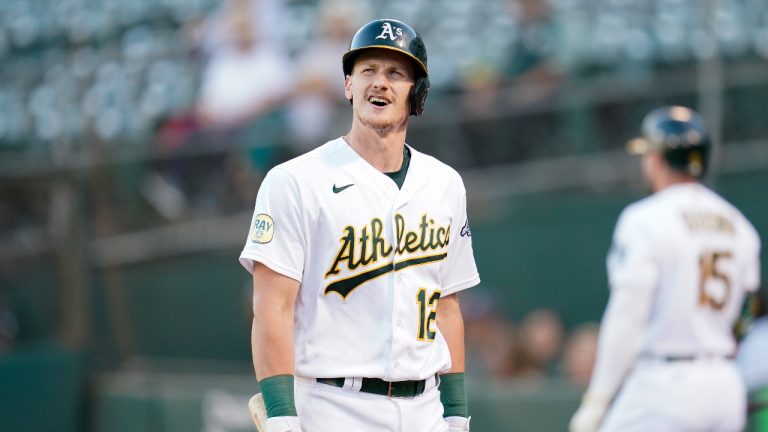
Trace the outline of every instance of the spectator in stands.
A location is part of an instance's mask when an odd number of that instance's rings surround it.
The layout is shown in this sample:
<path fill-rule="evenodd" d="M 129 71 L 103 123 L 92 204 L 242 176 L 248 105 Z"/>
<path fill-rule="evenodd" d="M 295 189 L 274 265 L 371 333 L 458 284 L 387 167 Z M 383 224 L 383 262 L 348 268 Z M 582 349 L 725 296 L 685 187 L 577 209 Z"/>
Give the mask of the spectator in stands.
<path fill-rule="evenodd" d="M 497 113 L 519 110 L 528 110 L 552 97 L 564 76 L 556 55 L 557 29 L 549 2 L 545 0 L 509 0 L 507 9 L 510 16 L 517 24 L 518 30 L 512 43 L 503 58 L 501 66 L 483 63 L 470 65 L 461 75 L 465 77 L 462 86 L 464 93 L 462 103 L 464 116 L 475 121 L 466 122 L 465 131 L 468 141 L 489 144 L 470 147 L 478 164 L 488 164 L 499 158 L 499 152 L 505 152 L 505 158 L 520 159 L 528 158 L 538 150 L 529 143 L 537 140 L 533 132 L 527 132 L 532 127 L 528 118 L 525 124 L 526 129 L 519 128 L 514 123 L 504 127 L 489 127 L 486 120 L 496 120 Z M 506 148 L 494 148 L 489 145 L 495 142 L 505 142 Z M 558 128 L 546 127 L 544 132 L 551 133 Z M 507 137 L 512 134 L 518 138 L 510 142 Z"/>
<path fill-rule="evenodd" d="M 599 327 L 597 323 L 585 323 L 578 326 L 572 331 L 565 344 L 561 362 L 561 371 L 565 379 L 569 382 L 585 389 L 589 383 L 595 358 L 597 345 Z"/>
<path fill-rule="evenodd" d="M 509 9 L 517 19 L 520 30 L 519 34 L 508 53 L 502 72 L 504 79 L 513 79 L 518 85 L 529 84 L 544 84 L 559 81 L 561 72 L 556 60 L 555 51 L 557 40 L 557 31 L 549 2 L 545 0 L 510 0 Z M 546 92 L 544 88 L 538 88 L 538 94 L 531 94 L 532 98 L 537 99 L 544 96 Z"/>
<path fill-rule="evenodd" d="M 231 16 L 236 13 L 250 22 L 256 39 L 277 46 L 284 46 L 289 28 L 287 16 L 287 0 L 225 0 L 216 11 L 199 22 L 194 22 L 193 30 L 190 34 L 195 49 L 202 57 L 209 57 L 226 48 L 236 44 L 237 37 L 233 37 L 230 27 Z"/>
<path fill-rule="evenodd" d="M 223 128 L 240 126 L 259 116 L 278 108 L 286 101 L 292 86 L 291 69 L 289 61 L 281 46 L 266 42 L 258 37 L 259 33 L 251 17 L 251 9 L 254 3 L 249 0 L 231 0 L 227 15 L 228 29 L 232 37 L 232 44 L 224 44 L 212 52 L 205 68 L 197 111 L 199 120 L 204 127 Z"/>
<path fill-rule="evenodd" d="M 342 108 L 349 103 L 344 96 L 343 81 L 338 78 L 342 73 L 337 60 L 348 50 L 349 42 L 357 28 L 370 19 L 366 3 L 359 0 L 322 0 L 319 6 L 316 33 L 302 49 L 297 60 L 295 90 L 291 101 L 288 106 L 287 117 L 289 127 L 291 152 L 295 154 L 305 153 L 316 145 L 344 132 L 348 122 L 348 111 Z"/>
<path fill-rule="evenodd" d="M 517 376 L 519 371 L 518 350 L 518 341 L 513 323 L 499 315 L 494 314 L 465 323 L 467 344 L 470 346 L 466 354 L 471 358 L 467 361 L 473 364 L 471 370 L 490 378 L 509 378 Z"/>
<path fill-rule="evenodd" d="M 519 375 L 533 377 L 543 377 L 552 375 L 555 371 L 555 367 L 558 361 L 564 338 L 564 330 L 562 322 L 558 314 L 550 309 L 536 309 L 527 314 L 521 322 L 519 330 L 520 338 L 520 358 Z"/>
<path fill-rule="evenodd" d="M 278 138 L 284 127 L 283 108 L 291 93 L 293 85 L 290 62 L 285 50 L 257 26 L 264 23 L 252 17 L 259 15 L 252 10 L 264 4 L 258 0 L 231 0 L 212 18 L 218 24 L 223 20 L 227 37 L 218 39 L 208 47 L 198 101 L 191 116 L 181 116 L 167 122 L 161 129 L 162 146 L 176 156 L 147 178 L 142 189 L 147 200 L 163 215 L 169 219 L 177 219 L 191 212 L 196 215 L 220 212 L 228 207 L 239 208 L 255 195 L 259 175 L 272 165 Z M 233 149 L 247 149 L 247 155 L 232 153 Z"/>
<path fill-rule="evenodd" d="M 467 360 L 471 367 L 467 369 L 477 378 L 506 378 L 513 377 L 517 372 L 518 367 L 517 358 L 517 339 L 513 323 L 502 315 L 496 308 L 494 301 L 486 291 L 463 293 L 461 300 L 462 313 L 464 317 Z"/>

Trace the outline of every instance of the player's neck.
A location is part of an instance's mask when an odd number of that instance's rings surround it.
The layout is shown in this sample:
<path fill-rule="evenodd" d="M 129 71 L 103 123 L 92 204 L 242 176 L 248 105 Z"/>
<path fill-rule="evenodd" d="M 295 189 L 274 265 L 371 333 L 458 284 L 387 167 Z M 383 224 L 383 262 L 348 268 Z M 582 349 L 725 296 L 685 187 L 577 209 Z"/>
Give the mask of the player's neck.
<path fill-rule="evenodd" d="M 357 128 L 353 127 L 344 137 L 345 141 L 351 146 L 354 151 L 375 168 L 381 172 L 394 172 L 401 168 L 403 161 L 403 149 L 405 142 L 405 129 L 390 132 L 384 135 L 378 133 L 369 128 Z"/>
<path fill-rule="evenodd" d="M 659 192 L 670 187 L 677 185 L 697 183 L 699 181 L 693 177 L 686 175 L 678 174 L 671 171 L 668 175 L 660 176 L 653 185 L 654 192 Z"/>

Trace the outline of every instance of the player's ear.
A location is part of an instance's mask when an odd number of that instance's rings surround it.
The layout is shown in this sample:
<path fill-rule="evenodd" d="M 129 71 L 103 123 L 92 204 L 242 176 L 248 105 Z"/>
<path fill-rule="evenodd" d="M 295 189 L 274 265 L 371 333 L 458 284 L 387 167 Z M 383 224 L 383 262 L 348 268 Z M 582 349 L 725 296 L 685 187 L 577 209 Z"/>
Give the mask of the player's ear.
<path fill-rule="evenodd" d="M 351 101 L 353 97 L 352 94 L 351 85 L 351 75 L 346 75 L 345 77 L 344 88 L 345 98 Z"/>
<path fill-rule="evenodd" d="M 643 162 L 648 166 L 658 171 L 659 166 L 662 165 L 663 160 L 657 152 L 647 152 L 643 157 Z"/>

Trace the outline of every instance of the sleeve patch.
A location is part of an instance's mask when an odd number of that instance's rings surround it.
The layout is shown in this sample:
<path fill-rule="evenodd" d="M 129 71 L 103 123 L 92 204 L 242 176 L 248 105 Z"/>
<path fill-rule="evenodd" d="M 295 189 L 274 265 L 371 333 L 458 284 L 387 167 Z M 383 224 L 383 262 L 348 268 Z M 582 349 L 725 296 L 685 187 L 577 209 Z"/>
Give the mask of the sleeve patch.
<path fill-rule="evenodd" d="M 274 233 L 274 221 L 268 214 L 259 214 L 255 216 L 252 229 L 251 241 L 255 243 L 268 243 L 273 239 Z"/>
<path fill-rule="evenodd" d="M 469 224 L 468 219 L 467 219 L 464 224 L 460 231 L 460 236 L 465 237 L 471 237 L 471 232 Z"/>

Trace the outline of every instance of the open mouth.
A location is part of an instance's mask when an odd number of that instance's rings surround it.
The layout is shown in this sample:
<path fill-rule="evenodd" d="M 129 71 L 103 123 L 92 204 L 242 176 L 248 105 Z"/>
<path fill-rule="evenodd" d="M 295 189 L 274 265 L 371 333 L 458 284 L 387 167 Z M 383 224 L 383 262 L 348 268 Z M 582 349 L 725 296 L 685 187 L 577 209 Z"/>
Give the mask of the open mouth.
<path fill-rule="evenodd" d="M 386 106 L 390 104 L 389 100 L 385 98 L 377 96 L 372 96 L 368 98 L 368 101 L 376 106 L 381 107 L 382 107 Z"/>

